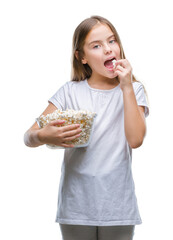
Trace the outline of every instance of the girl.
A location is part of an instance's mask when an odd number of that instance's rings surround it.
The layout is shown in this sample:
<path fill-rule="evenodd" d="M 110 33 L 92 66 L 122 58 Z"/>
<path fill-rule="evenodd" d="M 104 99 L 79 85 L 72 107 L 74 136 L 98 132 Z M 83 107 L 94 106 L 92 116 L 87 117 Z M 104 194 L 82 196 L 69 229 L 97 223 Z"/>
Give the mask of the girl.
<path fill-rule="evenodd" d="M 36 147 L 45 144 L 54 144 L 65 148 L 64 159 L 62 167 L 62 172 L 59 189 L 59 193 L 58 208 L 56 220 L 60 225 L 62 235 L 64 240 L 128 240 L 132 239 L 135 225 L 142 223 L 138 209 L 131 167 L 132 157 L 132 148 L 138 148 L 143 142 L 146 130 L 145 118 L 149 112 L 143 86 L 140 82 L 137 82 L 132 72 L 132 68 L 125 56 L 119 36 L 113 25 L 105 18 L 98 16 L 92 16 L 79 24 L 74 33 L 73 39 L 72 80 L 65 83 L 49 100 L 49 105 L 43 113 L 45 115 L 52 112 L 57 109 L 66 110 L 67 108 L 76 110 L 83 109 L 89 110 L 98 113 L 94 123 L 94 129 L 91 141 L 88 147 L 80 148 L 76 148 L 71 144 L 66 143 L 80 136 L 81 128 L 76 124 L 57 128 L 56 125 L 64 122 L 59 120 L 50 123 L 40 130 L 36 122 L 25 134 L 24 140 L 26 145 L 30 147 Z M 112 60 L 116 60 L 115 67 L 113 65 Z"/>

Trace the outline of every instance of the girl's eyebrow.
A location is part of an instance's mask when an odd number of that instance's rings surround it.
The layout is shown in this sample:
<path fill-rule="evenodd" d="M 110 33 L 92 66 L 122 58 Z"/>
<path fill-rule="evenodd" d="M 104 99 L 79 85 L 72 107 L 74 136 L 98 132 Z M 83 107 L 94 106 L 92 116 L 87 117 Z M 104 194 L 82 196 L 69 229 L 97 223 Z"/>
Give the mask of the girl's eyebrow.
<path fill-rule="evenodd" d="M 101 40 L 95 40 L 93 41 L 88 44 L 89 46 L 95 43 L 102 42 Z M 115 37 L 114 33 L 113 35 L 112 35 L 107 38 L 107 40 L 113 37 Z"/>
<path fill-rule="evenodd" d="M 95 43 L 102 42 L 101 40 L 96 40 L 91 42 L 87 45 L 91 45 Z"/>

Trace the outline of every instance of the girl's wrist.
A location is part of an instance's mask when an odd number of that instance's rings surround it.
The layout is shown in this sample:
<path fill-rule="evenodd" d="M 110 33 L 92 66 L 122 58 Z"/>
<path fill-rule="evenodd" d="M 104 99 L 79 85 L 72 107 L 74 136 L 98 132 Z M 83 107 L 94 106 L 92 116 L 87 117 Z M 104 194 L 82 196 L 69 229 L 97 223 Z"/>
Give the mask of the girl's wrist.
<path fill-rule="evenodd" d="M 36 142 L 40 145 L 41 145 L 45 144 L 44 139 L 44 135 L 42 133 L 42 129 L 38 129 L 40 130 L 36 131 L 35 138 Z"/>
<path fill-rule="evenodd" d="M 24 135 L 24 142 L 26 146 L 31 147 L 36 147 L 42 145 L 43 145 L 43 144 L 38 135 L 39 131 L 40 130 L 28 130 Z"/>

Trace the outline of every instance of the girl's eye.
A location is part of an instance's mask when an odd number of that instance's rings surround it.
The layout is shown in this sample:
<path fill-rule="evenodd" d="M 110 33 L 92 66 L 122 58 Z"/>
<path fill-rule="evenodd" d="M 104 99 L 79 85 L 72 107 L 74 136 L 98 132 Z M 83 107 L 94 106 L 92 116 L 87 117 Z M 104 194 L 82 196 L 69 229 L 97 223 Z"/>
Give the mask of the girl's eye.
<path fill-rule="evenodd" d="M 100 45 L 96 45 L 92 48 L 97 49 L 101 46 Z"/>
<path fill-rule="evenodd" d="M 117 40 L 114 39 L 110 40 L 110 43 L 115 43 L 116 41 Z"/>

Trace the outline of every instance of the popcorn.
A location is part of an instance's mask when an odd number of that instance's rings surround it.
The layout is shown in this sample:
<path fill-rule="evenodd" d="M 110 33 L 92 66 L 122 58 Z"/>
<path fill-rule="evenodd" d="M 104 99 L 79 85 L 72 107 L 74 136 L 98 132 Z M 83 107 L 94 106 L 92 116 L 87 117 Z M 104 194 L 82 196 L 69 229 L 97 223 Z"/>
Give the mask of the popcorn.
<path fill-rule="evenodd" d="M 116 66 L 116 60 L 114 60 L 116 59 L 112 60 L 113 66 L 114 69 Z"/>
<path fill-rule="evenodd" d="M 65 120 L 65 123 L 56 126 L 59 127 L 60 127 L 73 124 L 80 124 L 80 129 L 82 130 L 80 133 L 80 137 L 77 138 L 71 141 L 68 141 L 65 143 L 70 144 L 74 144 L 76 148 L 77 147 L 84 147 L 88 145 L 89 143 L 89 138 L 90 140 L 93 124 L 94 118 L 95 118 L 97 114 L 95 112 L 91 112 L 87 110 L 80 110 L 76 111 L 72 109 L 67 109 L 66 111 L 62 111 L 58 109 L 59 110 L 56 110 L 52 113 L 45 115 L 47 116 L 42 115 L 38 118 L 36 120 L 40 128 L 42 128 L 46 126 L 49 122 L 56 120 Z M 58 148 L 62 148 L 62 147 L 54 145 L 48 145 L 49 147 Z"/>

